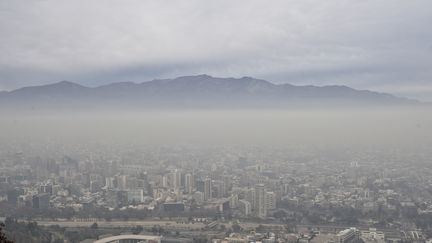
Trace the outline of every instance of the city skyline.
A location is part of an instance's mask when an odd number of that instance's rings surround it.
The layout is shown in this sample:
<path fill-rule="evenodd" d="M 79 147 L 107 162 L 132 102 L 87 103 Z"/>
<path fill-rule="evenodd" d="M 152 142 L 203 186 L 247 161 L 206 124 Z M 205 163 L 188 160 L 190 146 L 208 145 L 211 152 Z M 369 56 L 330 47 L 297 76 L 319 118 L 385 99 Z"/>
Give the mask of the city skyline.
<path fill-rule="evenodd" d="M 432 0 L 247 0 L 242 1 L 162 0 L 0 0 L 0 243 L 432 243 L 432 30 Z"/>

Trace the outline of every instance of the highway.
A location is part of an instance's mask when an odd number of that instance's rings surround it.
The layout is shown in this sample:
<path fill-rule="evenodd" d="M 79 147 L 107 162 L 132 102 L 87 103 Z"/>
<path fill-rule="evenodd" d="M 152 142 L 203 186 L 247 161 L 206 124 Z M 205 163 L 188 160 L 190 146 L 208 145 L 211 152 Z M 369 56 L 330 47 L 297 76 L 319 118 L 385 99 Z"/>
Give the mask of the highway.
<path fill-rule="evenodd" d="M 61 227 L 67 227 L 71 228 L 82 227 L 89 227 L 96 222 L 100 228 L 131 228 L 136 226 L 140 226 L 147 229 L 151 228 L 155 225 L 159 225 L 165 229 L 176 230 L 197 230 L 205 228 L 206 224 L 200 222 L 188 223 L 179 222 L 172 220 L 132 220 L 126 221 L 122 220 L 116 221 L 107 221 L 103 220 L 85 221 L 63 220 L 56 221 L 42 220 L 36 220 L 37 224 L 43 226 L 48 226 L 57 225 Z M 327 233 L 334 233 L 350 227 L 351 226 L 321 225 L 305 225 L 296 225 L 297 231 L 306 231 L 309 229 L 317 229 L 322 232 Z M 251 222 L 240 222 L 239 224 L 243 229 L 252 230 L 261 225 L 265 227 L 282 230 L 286 224 L 272 223 L 274 224 Z M 362 230 L 367 230 L 370 226 L 363 225 L 361 226 L 354 226 Z M 384 232 L 395 232 L 398 230 L 392 229 L 377 229 Z M 218 225 L 224 225 L 228 228 L 231 227 L 231 223 L 226 222 L 222 222 Z"/>

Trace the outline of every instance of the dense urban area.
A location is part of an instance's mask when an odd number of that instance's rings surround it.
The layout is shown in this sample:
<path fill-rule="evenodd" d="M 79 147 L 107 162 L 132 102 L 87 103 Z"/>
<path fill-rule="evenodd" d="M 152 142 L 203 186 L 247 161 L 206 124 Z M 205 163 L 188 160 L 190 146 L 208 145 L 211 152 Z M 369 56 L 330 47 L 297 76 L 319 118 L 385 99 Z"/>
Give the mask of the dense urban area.
<path fill-rule="evenodd" d="M 162 242 L 294 242 L 304 243 L 393 242 L 426 242 L 432 235 L 432 168 L 430 152 L 427 148 L 392 148 L 380 149 L 372 148 L 350 149 L 286 147 L 187 146 L 111 146 L 95 147 L 84 145 L 71 148 L 54 148 L 50 146 L 15 145 L 11 143 L 1 151 L 0 186 L 0 215 L 5 223 L 4 230 L 9 239 L 19 242 L 91 242 L 107 237 L 125 234 L 161 236 Z"/>

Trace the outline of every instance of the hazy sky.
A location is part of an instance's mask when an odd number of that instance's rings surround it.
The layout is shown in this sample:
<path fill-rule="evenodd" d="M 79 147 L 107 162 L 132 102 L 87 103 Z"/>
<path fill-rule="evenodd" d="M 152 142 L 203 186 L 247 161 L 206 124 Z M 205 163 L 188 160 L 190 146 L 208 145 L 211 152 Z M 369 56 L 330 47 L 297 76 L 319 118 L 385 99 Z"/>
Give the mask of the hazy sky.
<path fill-rule="evenodd" d="M 69 80 L 92 86 L 115 81 L 146 81 L 155 78 L 164 78 L 205 73 L 215 76 L 251 76 L 268 80 L 276 83 L 287 82 L 295 84 L 345 84 L 356 88 L 377 90 L 419 99 L 432 101 L 432 1 L 428 0 L 262 0 L 222 0 L 214 1 L 192 0 L 152 0 L 30 0 L 26 1 L 0 0 L 0 90 L 8 90 L 23 86 Z"/>

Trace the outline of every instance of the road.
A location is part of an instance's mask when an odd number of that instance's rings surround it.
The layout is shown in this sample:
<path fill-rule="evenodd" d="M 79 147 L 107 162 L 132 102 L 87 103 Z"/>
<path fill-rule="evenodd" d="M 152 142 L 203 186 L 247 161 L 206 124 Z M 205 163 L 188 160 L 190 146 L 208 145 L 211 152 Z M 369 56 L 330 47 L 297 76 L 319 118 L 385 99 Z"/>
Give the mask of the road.
<path fill-rule="evenodd" d="M 38 225 L 45 226 L 59 225 L 61 227 L 68 227 L 72 228 L 83 227 L 89 227 L 96 222 L 100 228 L 131 228 L 136 226 L 140 226 L 144 228 L 151 228 L 155 225 L 159 225 L 165 229 L 176 230 L 196 230 L 205 228 L 206 224 L 200 222 L 190 223 L 184 223 L 171 220 L 150 220 L 108 221 L 103 220 L 85 221 L 80 221 L 66 220 L 58 221 L 36 220 Z M 324 233 L 334 233 L 350 227 L 350 226 L 319 225 L 296 225 L 297 231 L 306 231 L 309 229 L 317 229 Z M 253 230 L 261 225 L 268 228 L 283 230 L 286 224 L 275 224 L 248 222 L 240 222 L 239 226 L 246 230 Z M 226 228 L 231 227 L 231 223 L 226 222 L 222 222 L 218 225 L 225 225 Z M 398 230 L 390 229 L 377 229 L 386 232 L 395 232 Z M 355 226 L 361 230 L 367 230 L 369 226 Z"/>
<path fill-rule="evenodd" d="M 69 227 L 73 228 L 80 227 L 90 227 L 93 223 L 97 223 L 98 227 L 105 228 L 115 228 L 120 227 L 129 228 L 137 226 L 141 226 L 144 228 L 150 228 L 154 226 L 154 225 L 158 225 L 164 228 L 169 229 L 167 228 L 174 229 L 185 229 L 192 230 L 206 227 L 204 223 L 197 222 L 192 224 L 193 223 L 181 223 L 174 221 L 160 221 L 156 220 L 146 221 L 108 221 L 102 220 L 88 221 L 82 222 L 84 221 L 75 221 L 71 220 L 65 221 L 54 221 L 36 220 L 37 224 L 43 226 L 48 226 L 57 225 L 61 227 Z"/>

